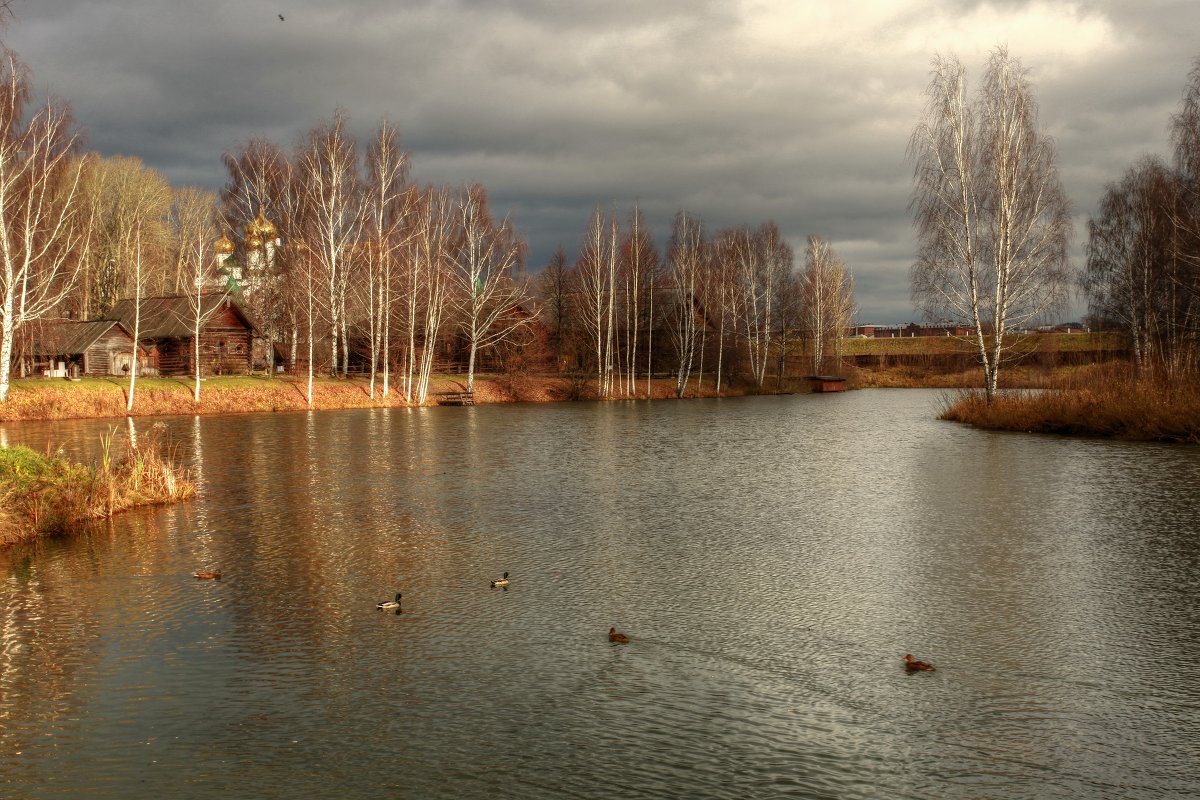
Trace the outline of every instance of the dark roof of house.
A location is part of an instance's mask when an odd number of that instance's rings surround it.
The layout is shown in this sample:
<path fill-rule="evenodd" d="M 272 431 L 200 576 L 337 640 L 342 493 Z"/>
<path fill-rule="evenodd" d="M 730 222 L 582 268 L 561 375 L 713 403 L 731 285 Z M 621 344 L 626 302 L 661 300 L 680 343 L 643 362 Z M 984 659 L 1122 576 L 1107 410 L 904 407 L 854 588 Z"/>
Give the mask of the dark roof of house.
<path fill-rule="evenodd" d="M 73 356 L 82 354 L 115 326 L 125 333 L 132 342 L 132 335 L 127 327 L 117 320 L 96 320 L 94 321 L 63 321 L 43 322 L 35 330 L 33 337 L 32 348 L 34 356 L 55 356 L 60 355 Z"/>
<path fill-rule="evenodd" d="M 143 339 L 185 338 L 192 336 L 194 323 L 193 297 L 185 295 L 141 298 L 138 336 Z M 227 304 L 252 332 L 259 328 L 238 303 L 226 293 L 217 293 L 201 295 L 201 320 L 208 320 L 222 305 Z M 108 317 L 119 321 L 130 331 L 134 330 L 135 300 L 127 299 L 118 302 L 108 313 Z"/>

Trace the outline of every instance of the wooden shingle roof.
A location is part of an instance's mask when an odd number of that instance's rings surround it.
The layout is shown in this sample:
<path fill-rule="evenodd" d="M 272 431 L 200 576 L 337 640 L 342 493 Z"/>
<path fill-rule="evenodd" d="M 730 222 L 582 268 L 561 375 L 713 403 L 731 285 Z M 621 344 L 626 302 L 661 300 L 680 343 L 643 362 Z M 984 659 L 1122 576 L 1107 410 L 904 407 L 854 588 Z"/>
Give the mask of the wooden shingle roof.
<path fill-rule="evenodd" d="M 192 336 L 194 323 L 193 298 L 185 295 L 142 298 L 138 334 L 143 339 L 185 338 Z M 201 320 L 207 320 L 222 306 L 227 304 L 237 317 L 252 331 L 257 332 L 259 328 L 240 306 L 228 294 L 222 293 L 204 294 L 201 299 Z M 120 322 L 130 331 L 134 330 L 135 300 L 120 300 L 110 311 L 107 316 Z"/>
<path fill-rule="evenodd" d="M 132 334 L 128 328 L 119 321 L 110 319 L 90 321 L 65 321 L 43 322 L 34 331 L 32 345 L 33 355 L 38 357 L 55 356 L 74 356 L 82 354 L 115 326 L 121 330 L 132 342 Z"/>

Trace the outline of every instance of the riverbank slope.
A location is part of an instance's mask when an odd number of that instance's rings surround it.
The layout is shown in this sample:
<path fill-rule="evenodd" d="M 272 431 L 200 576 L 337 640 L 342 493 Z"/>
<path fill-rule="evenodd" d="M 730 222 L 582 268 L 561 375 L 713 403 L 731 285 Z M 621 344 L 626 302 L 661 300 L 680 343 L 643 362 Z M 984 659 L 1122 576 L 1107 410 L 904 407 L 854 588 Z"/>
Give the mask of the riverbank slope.
<path fill-rule="evenodd" d="M 132 416 L 199 415 L 309 410 L 306 379 L 283 376 L 233 376 L 204 379 L 199 402 L 193 399 L 193 382 L 186 378 L 138 378 Z M 37 379 L 14 380 L 8 401 L 0 404 L 0 422 L 117 417 L 126 417 L 128 381 L 124 379 L 87 378 L 76 381 Z M 487 376 L 475 376 L 475 403 L 549 402 L 596 399 L 595 379 L 553 376 Z M 378 381 L 373 399 L 367 378 L 353 377 L 344 379 L 321 378 L 314 381 L 312 409 L 320 410 L 408 406 L 394 384 L 387 398 L 382 395 L 382 384 Z M 807 381 L 792 379 L 780 383 L 772 379 L 764 390 L 740 384 L 724 384 L 721 396 L 808 391 Z M 437 405 L 443 395 L 466 391 L 465 375 L 439 375 L 432 378 L 427 405 Z M 675 398 L 675 378 L 657 378 L 637 381 L 638 398 L 664 399 Z M 707 376 L 701 385 L 690 385 L 685 397 L 713 397 L 717 395 L 712 379 Z"/>

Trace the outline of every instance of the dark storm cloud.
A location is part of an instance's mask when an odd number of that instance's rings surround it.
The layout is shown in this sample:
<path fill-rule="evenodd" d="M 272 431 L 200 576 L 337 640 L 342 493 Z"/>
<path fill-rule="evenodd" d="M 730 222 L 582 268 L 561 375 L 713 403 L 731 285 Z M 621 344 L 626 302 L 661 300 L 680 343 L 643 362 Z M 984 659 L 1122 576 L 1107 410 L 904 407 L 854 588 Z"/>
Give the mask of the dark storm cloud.
<path fill-rule="evenodd" d="M 856 273 L 862 320 L 901 322 L 913 317 L 906 278 L 914 247 L 907 208 L 911 169 L 904 152 L 920 108 L 932 53 L 957 53 L 975 76 L 990 47 L 1003 43 L 1030 68 L 1041 103 L 1043 124 L 1058 138 L 1061 173 L 1082 224 L 1103 188 L 1143 152 L 1167 153 L 1167 125 L 1197 46 L 1189 40 L 1200 14 L 1189 2 L 859 2 L 841 10 L 824 3 L 766 2 L 479 0 L 329 4 L 312 0 L 189 3 L 158 0 L 16 0 L 7 40 L 31 67 L 36 85 L 70 101 L 94 148 L 104 154 L 136 155 L 174 182 L 216 188 L 224 181 L 220 154 L 260 135 L 289 147 L 314 125 L 344 107 L 362 140 L 384 115 L 396 122 L 413 157 L 415 179 L 440 183 L 484 182 L 499 210 L 510 211 L 531 242 L 531 268 L 539 269 L 560 242 L 572 258 L 590 214 L 597 205 L 625 217 L 637 201 L 664 244 L 672 215 L 682 207 L 703 217 L 709 229 L 774 219 L 796 248 L 798 262 L 808 233 L 829 237 Z"/>

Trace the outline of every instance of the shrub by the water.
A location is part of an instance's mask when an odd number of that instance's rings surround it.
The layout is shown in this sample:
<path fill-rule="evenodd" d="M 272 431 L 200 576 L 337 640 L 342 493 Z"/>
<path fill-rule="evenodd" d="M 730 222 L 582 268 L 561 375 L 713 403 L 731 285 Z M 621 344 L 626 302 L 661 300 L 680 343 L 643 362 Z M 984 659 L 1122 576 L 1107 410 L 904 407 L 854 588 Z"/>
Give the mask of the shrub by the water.
<path fill-rule="evenodd" d="M 1190 375 L 1182 378 L 1138 377 L 1125 370 L 1109 368 L 1089 371 L 1079 379 L 1062 387 L 1043 390 L 1001 392 L 989 405 L 981 391 L 963 390 L 948 397 L 940 418 L 991 429 L 1092 436 L 1131 440 L 1200 443 L 1200 376 Z"/>
<path fill-rule="evenodd" d="M 159 442 L 129 445 L 120 456 L 113 456 L 114 435 L 103 436 L 101 461 L 96 465 L 84 465 L 69 461 L 61 452 L 40 454 L 24 446 L 0 448 L 0 546 L 31 540 L 41 536 L 67 533 L 91 520 L 104 518 L 135 506 L 168 503 L 194 496 L 195 486 L 183 472 L 173 464 Z"/>

